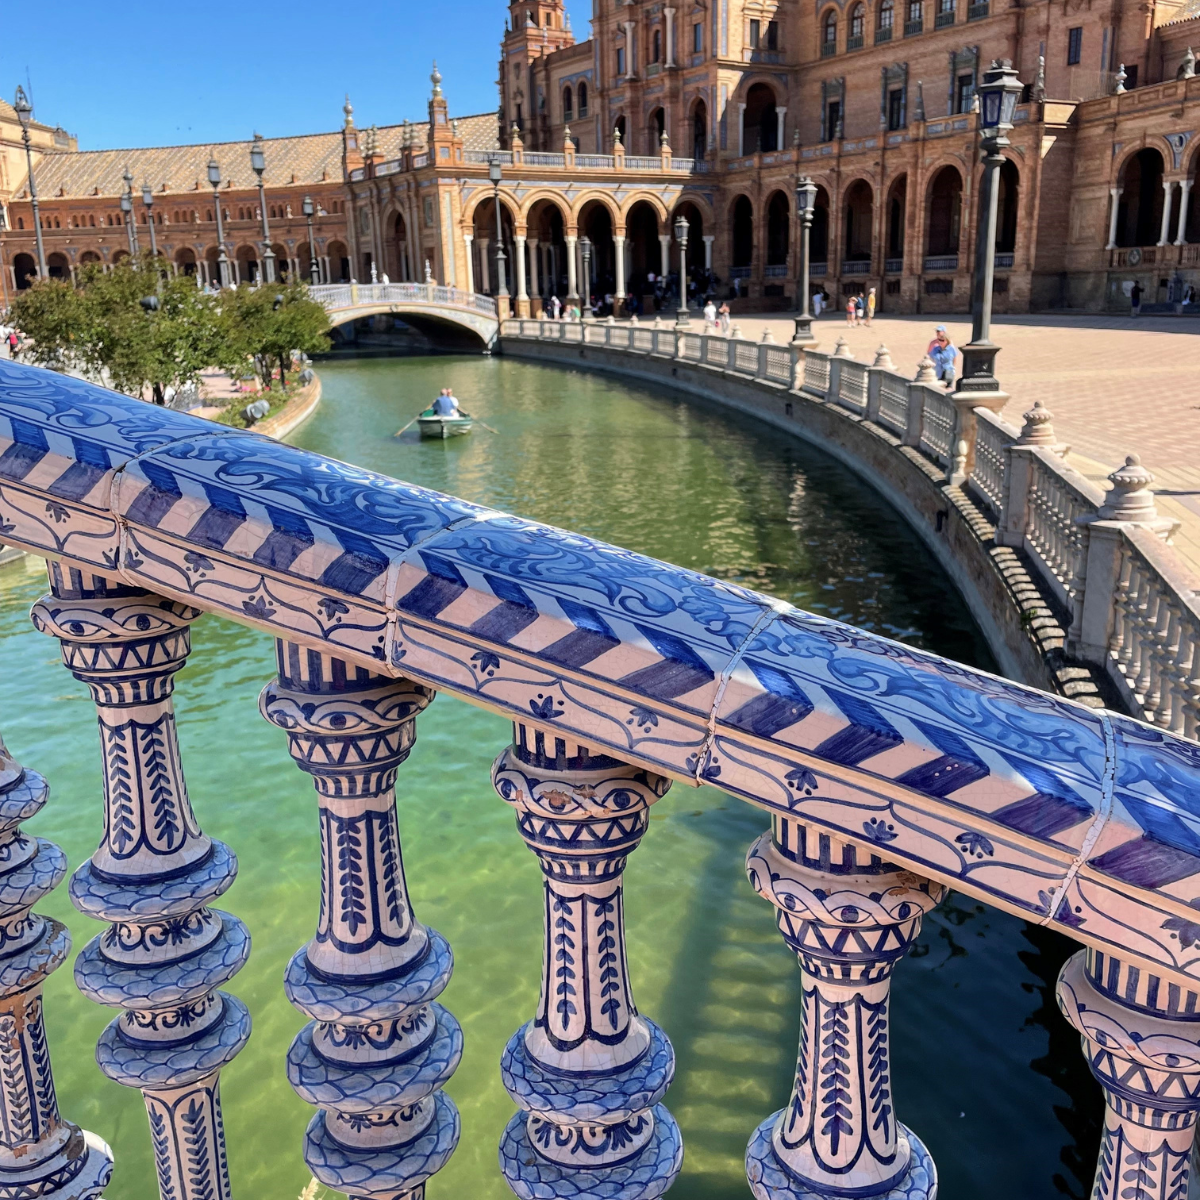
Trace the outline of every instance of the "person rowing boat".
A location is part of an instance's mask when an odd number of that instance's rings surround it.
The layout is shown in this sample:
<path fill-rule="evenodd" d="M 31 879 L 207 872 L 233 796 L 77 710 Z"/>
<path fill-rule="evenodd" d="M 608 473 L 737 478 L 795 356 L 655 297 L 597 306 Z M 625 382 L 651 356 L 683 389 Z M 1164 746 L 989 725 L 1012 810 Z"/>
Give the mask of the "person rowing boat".
<path fill-rule="evenodd" d="M 444 386 L 432 407 L 434 413 L 439 416 L 454 417 L 460 415 L 460 405 L 458 399 L 454 396 L 451 388 Z"/>

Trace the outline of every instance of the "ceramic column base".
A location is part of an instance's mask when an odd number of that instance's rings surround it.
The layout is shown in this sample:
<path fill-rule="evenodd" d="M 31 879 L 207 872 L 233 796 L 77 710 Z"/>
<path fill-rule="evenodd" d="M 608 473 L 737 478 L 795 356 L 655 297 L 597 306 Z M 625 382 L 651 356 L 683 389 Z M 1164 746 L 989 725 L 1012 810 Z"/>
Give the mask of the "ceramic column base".
<path fill-rule="evenodd" d="M 911 1156 L 909 1168 L 901 1179 L 878 1192 L 870 1192 L 858 1187 L 840 1191 L 825 1187 L 819 1188 L 794 1176 L 777 1157 L 772 1141 L 775 1128 L 786 1110 L 780 1110 L 760 1124 L 750 1141 L 746 1155 L 747 1174 L 752 1194 L 758 1200 L 831 1200 L 835 1197 L 868 1197 L 872 1200 L 937 1200 L 937 1173 L 932 1157 L 914 1133 L 901 1123 L 898 1127 L 899 1149 L 907 1141 Z"/>
<path fill-rule="evenodd" d="M 317 1112 L 306 1130 L 303 1153 L 305 1162 L 315 1178 L 325 1186 L 360 1200 L 405 1200 L 419 1190 L 427 1179 L 439 1171 L 451 1157 L 460 1137 L 460 1118 L 456 1107 L 445 1093 L 439 1091 L 434 1095 L 435 1109 L 433 1119 L 420 1135 L 408 1142 L 392 1146 L 350 1148 L 337 1141 L 326 1127 L 326 1112 Z"/>
<path fill-rule="evenodd" d="M 59 1156 L 22 1171 L 0 1171 L 0 1198 L 7 1200 L 91 1200 L 100 1195 L 111 1179 L 113 1167 L 113 1155 L 109 1146 L 95 1134 L 77 1129 Z"/>
<path fill-rule="evenodd" d="M 654 1132 L 649 1142 L 629 1160 L 613 1165 L 598 1167 L 561 1166 L 542 1157 L 528 1134 L 528 1113 L 520 1111 L 510 1120 L 501 1139 L 499 1158 L 501 1170 L 510 1188 L 520 1200 L 655 1200 L 666 1192 L 674 1182 L 682 1165 L 683 1149 L 681 1134 L 674 1119 L 664 1105 L 658 1103 L 650 1110 L 655 1122 Z"/>

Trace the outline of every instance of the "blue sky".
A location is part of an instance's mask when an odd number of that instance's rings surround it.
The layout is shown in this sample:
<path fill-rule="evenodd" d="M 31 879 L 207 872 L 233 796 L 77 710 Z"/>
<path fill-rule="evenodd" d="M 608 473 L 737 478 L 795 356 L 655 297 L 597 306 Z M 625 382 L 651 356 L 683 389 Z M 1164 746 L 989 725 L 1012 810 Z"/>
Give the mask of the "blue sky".
<path fill-rule="evenodd" d="M 11 102 L 16 86 L 31 81 L 37 118 L 77 134 L 81 150 L 244 139 L 256 131 L 272 137 L 333 129 L 340 123 L 344 92 L 349 91 L 359 126 L 423 118 L 429 93 L 431 60 L 436 58 L 453 115 L 495 111 L 498 45 L 507 11 L 504 0 L 401 0 L 369 5 L 319 3 L 315 0 L 249 0 L 242 4 L 201 5 L 128 0 L 114 6 L 89 0 L 59 0 L 49 8 L 9 12 L 0 46 L 0 95 Z M 586 0 L 576 0 L 569 8 L 577 38 L 588 37 L 591 6 Z"/>

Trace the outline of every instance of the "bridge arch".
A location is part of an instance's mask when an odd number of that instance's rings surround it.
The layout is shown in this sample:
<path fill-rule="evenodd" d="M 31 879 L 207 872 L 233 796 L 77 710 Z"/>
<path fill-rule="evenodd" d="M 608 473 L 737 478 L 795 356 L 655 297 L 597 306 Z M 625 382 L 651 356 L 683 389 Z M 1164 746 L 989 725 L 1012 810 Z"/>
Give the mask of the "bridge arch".
<path fill-rule="evenodd" d="M 466 351 L 480 351 L 491 346 L 499 332 L 495 306 L 487 297 L 437 285 L 418 283 L 318 285 L 311 290 L 311 295 L 325 306 L 333 329 L 343 329 L 366 318 L 385 316 L 396 317 L 429 337 L 442 348 Z"/>

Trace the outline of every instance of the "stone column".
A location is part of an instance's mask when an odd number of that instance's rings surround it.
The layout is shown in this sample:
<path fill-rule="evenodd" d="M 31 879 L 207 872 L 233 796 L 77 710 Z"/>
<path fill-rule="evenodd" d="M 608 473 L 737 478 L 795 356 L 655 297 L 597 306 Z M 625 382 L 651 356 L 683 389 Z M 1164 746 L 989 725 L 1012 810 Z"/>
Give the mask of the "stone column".
<path fill-rule="evenodd" d="M 1160 237 L 1157 243 L 1158 246 L 1165 246 L 1168 242 L 1168 238 L 1175 184 L 1173 180 L 1162 180 L 1162 186 L 1164 194 L 1162 218 L 1160 232 Z"/>
<path fill-rule="evenodd" d="M 1081 1033 L 1082 1049 L 1105 1097 L 1104 1129 L 1091 1200 L 1136 1200 L 1153 1197 L 1185 1197 L 1189 1195 L 1190 1160 L 1200 1102 L 1200 996 L 1175 979 L 1166 978 L 1091 948 L 1077 952 L 1063 967 L 1056 987 L 1059 1006 L 1068 1022 Z"/>
<path fill-rule="evenodd" d="M 772 828 L 750 847 L 746 865 L 752 887 L 776 908 L 777 922 L 788 946 L 797 953 L 803 971 L 800 1046 L 794 1087 L 789 1105 L 760 1124 L 747 1147 L 747 1175 L 756 1200 L 816 1200 L 820 1197 L 868 1196 L 882 1200 L 932 1200 L 937 1190 L 936 1168 L 916 1136 L 895 1118 L 889 1058 L 889 997 L 891 972 L 918 936 L 923 916 L 943 899 L 946 889 L 778 814 Z"/>
<path fill-rule="evenodd" d="M 395 780 L 416 738 L 415 720 L 434 695 L 423 685 L 383 676 L 322 653 L 277 640 L 278 677 L 260 695 L 260 710 L 266 719 L 287 731 L 289 751 L 301 770 L 312 776 L 317 793 L 322 852 L 321 903 L 315 937 L 294 955 L 285 972 L 284 987 L 290 1003 L 311 1019 L 291 1043 L 287 1063 L 289 1081 L 301 1098 L 319 1109 L 305 1132 L 304 1160 L 320 1183 L 357 1200 L 423 1200 L 425 1180 L 446 1164 L 459 1140 L 458 1110 L 442 1090 L 461 1059 L 462 1035 L 457 1020 L 435 1001 L 450 979 L 454 959 L 445 939 L 416 920 L 407 892 L 396 813 Z"/>
<path fill-rule="evenodd" d="M 473 234 L 465 233 L 463 239 L 465 249 L 467 290 L 470 295 L 475 292 L 473 252 Z M 404 276 L 407 277 L 407 271 Z"/>
<path fill-rule="evenodd" d="M 715 235 L 702 235 L 702 239 L 704 246 L 705 270 L 712 270 L 712 264 L 713 244 L 715 239 Z"/>
<path fill-rule="evenodd" d="M 57 845 L 22 832 L 20 825 L 43 809 L 50 791 L 44 778 L 14 761 L 0 739 L 0 930 L 5 942 L 0 988 L 0 1060 L 3 1064 L 3 1085 L 0 1089 L 0 1179 L 8 1196 L 53 1200 L 88 1200 L 99 1195 L 112 1175 L 112 1153 L 101 1139 L 60 1118 L 42 1010 L 42 990 L 46 977 L 62 965 L 70 951 L 71 939 L 65 925 L 31 911 L 31 907 L 59 885 L 67 873 L 66 857 Z"/>
<path fill-rule="evenodd" d="M 529 298 L 526 287 L 526 263 L 525 259 L 526 235 L 514 233 L 514 245 L 516 297 L 517 316 L 522 317 L 529 317 Z"/>
<path fill-rule="evenodd" d="M 1186 243 L 1186 230 L 1190 192 L 1193 182 L 1189 177 L 1181 181 L 1180 204 L 1177 235 L 1174 245 L 1182 245 Z"/>
<path fill-rule="evenodd" d="M 623 301 L 625 294 L 625 253 L 626 239 L 624 235 L 614 235 L 615 265 L 615 297 L 616 301 Z"/>
<path fill-rule="evenodd" d="M 189 624 L 201 614 L 196 608 L 54 561 L 50 565 L 51 592 L 32 608 L 34 626 L 60 640 L 64 664 L 90 691 L 99 719 L 105 806 L 104 837 L 95 854 L 77 870 L 70 884 L 71 901 L 84 914 L 110 923 L 109 929 L 86 945 L 75 960 L 75 981 L 87 998 L 123 1011 L 102 1033 L 95 1056 L 102 1072 L 115 1082 L 142 1090 L 146 1103 L 162 1200 L 228 1200 L 230 1192 L 219 1090 L 219 1072 L 240 1050 L 250 1035 L 250 1016 L 241 1001 L 217 989 L 236 975 L 248 958 L 251 940 L 241 920 L 209 906 L 233 884 L 238 864 L 229 848 L 203 834 L 191 808 L 182 769 L 171 697 L 174 677 L 190 651 Z"/>
<path fill-rule="evenodd" d="M 566 298 L 568 302 L 577 302 L 579 299 L 576 260 L 577 238 L 575 234 L 565 234 L 567 267 L 567 294 Z"/>
<path fill-rule="evenodd" d="M 516 1032 L 501 1055 L 502 1082 L 519 1109 L 503 1133 L 500 1150 L 501 1169 L 520 1200 L 598 1200 L 602 1197 L 653 1200 L 669 1188 L 682 1164 L 682 1143 L 677 1125 L 661 1101 L 674 1075 L 674 1052 L 664 1032 L 637 1012 L 632 996 L 625 951 L 622 875 L 627 858 L 647 831 L 649 807 L 666 792 L 670 781 L 529 726 L 517 725 L 514 744 L 498 757 L 492 771 L 497 792 L 516 812 L 518 831 L 539 859 L 544 879 L 544 958 L 541 994 L 535 1018 Z"/>
<path fill-rule="evenodd" d="M 478 239 L 478 245 L 480 256 L 480 276 L 482 293 L 486 295 L 491 294 L 490 265 L 488 254 L 491 238 L 480 235 Z"/>
<path fill-rule="evenodd" d="M 664 279 L 670 274 L 670 249 L 672 234 L 668 233 L 658 235 L 658 239 L 660 243 L 661 259 L 661 274 Z"/>
<path fill-rule="evenodd" d="M 1116 248 L 1117 227 L 1119 208 L 1119 201 L 1121 189 L 1115 187 L 1110 189 L 1110 206 L 1108 236 L 1108 241 L 1105 248 L 1110 250 Z"/>
<path fill-rule="evenodd" d="M 777 126 L 777 143 L 776 150 L 781 151 L 786 148 L 785 138 L 786 128 L 786 118 L 787 106 L 776 106 Z"/>
<path fill-rule="evenodd" d="M 746 107 L 746 103 L 739 103 L 738 107 L 737 122 L 737 132 L 738 158 L 743 157 L 745 149 L 744 144 L 744 114 Z"/>
<path fill-rule="evenodd" d="M 665 68 L 671 68 L 675 66 L 675 28 L 674 24 L 675 12 L 674 7 L 666 7 L 664 11 L 665 15 L 666 29 Z"/>
<path fill-rule="evenodd" d="M 538 237 L 528 237 L 529 255 L 529 268 L 530 274 L 528 291 L 531 299 L 541 297 L 539 264 L 540 244 Z"/>

